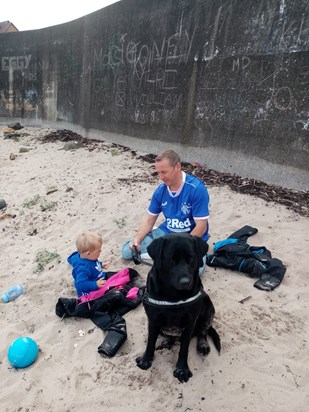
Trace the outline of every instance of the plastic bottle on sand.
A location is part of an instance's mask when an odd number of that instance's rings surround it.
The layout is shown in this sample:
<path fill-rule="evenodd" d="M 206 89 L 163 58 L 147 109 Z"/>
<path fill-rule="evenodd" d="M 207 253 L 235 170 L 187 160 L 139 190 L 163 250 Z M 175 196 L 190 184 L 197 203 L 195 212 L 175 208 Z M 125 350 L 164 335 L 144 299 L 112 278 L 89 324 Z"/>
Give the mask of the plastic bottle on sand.
<path fill-rule="evenodd" d="M 16 285 L 15 285 L 4 293 L 1 297 L 3 301 L 3 302 L 7 303 L 14 300 L 22 294 L 24 290 L 22 286 L 18 284 Z"/>

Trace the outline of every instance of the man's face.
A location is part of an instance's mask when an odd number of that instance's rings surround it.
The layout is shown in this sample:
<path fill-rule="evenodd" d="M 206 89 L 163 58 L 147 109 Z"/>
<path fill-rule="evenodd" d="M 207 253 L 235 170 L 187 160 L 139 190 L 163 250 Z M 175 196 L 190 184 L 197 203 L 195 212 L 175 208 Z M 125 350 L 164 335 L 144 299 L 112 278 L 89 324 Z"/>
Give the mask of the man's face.
<path fill-rule="evenodd" d="M 161 180 L 168 186 L 174 185 L 177 181 L 179 178 L 179 174 L 181 169 L 181 165 L 182 164 L 178 163 L 174 166 L 170 165 L 169 160 L 165 159 L 162 159 L 162 160 L 155 163 L 155 168 L 159 178 Z"/>

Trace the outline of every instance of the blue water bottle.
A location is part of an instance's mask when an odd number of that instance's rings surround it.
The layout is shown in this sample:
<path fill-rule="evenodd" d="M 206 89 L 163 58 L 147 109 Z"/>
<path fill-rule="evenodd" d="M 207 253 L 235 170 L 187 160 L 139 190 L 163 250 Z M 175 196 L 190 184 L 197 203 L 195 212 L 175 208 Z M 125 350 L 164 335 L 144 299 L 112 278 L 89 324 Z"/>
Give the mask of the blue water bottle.
<path fill-rule="evenodd" d="M 24 290 L 22 286 L 18 284 L 16 285 L 15 285 L 10 289 L 3 294 L 1 298 L 2 298 L 3 302 L 7 303 L 14 300 L 22 294 Z"/>

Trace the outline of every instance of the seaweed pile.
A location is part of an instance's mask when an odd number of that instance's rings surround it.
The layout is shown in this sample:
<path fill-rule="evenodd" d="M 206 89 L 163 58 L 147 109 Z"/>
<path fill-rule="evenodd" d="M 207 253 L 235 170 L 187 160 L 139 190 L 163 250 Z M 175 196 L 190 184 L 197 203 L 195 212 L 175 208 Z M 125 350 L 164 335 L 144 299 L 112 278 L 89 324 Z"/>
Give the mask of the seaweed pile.
<path fill-rule="evenodd" d="M 268 202 L 272 202 L 286 206 L 289 209 L 303 216 L 309 216 L 309 192 L 290 189 L 268 184 L 258 180 L 249 178 L 245 178 L 234 174 L 218 172 L 214 170 L 204 167 L 197 163 L 192 163 L 182 162 L 182 169 L 186 172 L 194 175 L 203 181 L 209 187 L 213 186 L 218 187 L 227 186 L 234 192 L 255 196 L 263 199 Z M 113 143 L 106 147 L 106 142 L 83 137 L 76 133 L 66 129 L 60 129 L 46 135 L 41 138 L 42 142 L 49 142 L 60 141 L 64 142 L 71 141 L 75 141 L 88 147 L 88 151 L 97 148 L 109 150 L 111 147 L 123 152 L 129 152 L 135 157 L 137 152 L 127 147 Z M 155 154 L 145 154 L 137 158 L 149 163 L 154 164 L 156 156 Z M 121 179 L 121 182 L 125 183 L 125 179 Z M 157 174 L 153 171 L 152 176 Z"/>

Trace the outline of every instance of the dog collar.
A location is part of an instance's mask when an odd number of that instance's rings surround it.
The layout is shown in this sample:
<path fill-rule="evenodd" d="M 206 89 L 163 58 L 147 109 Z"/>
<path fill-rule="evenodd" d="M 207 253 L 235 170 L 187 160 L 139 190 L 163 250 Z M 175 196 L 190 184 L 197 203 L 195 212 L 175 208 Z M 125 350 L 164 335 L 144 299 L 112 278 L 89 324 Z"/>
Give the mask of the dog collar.
<path fill-rule="evenodd" d="M 196 295 L 185 300 L 181 300 L 174 302 L 167 301 L 161 300 L 157 300 L 150 297 L 147 291 L 146 291 L 144 295 L 143 300 L 145 300 L 150 303 L 154 305 L 163 306 L 177 306 L 187 304 L 199 299 L 202 294 L 200 290 Z"/>

